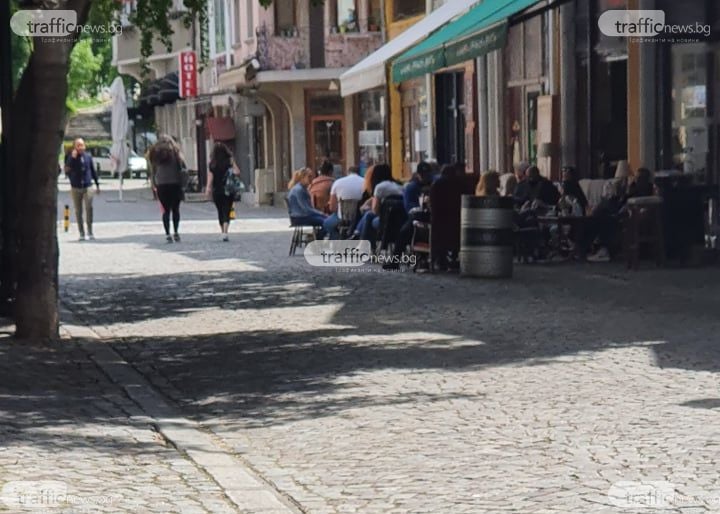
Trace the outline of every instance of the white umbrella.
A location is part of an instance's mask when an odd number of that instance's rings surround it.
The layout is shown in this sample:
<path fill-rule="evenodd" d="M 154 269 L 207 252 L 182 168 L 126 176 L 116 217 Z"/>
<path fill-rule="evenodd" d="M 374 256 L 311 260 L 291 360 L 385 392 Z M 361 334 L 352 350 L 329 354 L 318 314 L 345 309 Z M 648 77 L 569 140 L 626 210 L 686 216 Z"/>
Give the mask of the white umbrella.
<path fill-rule="evenodd" d="M 123 82 L 120 77 L 116 77 L 113 82 L 110 89 L 110 94 L 112 98 L 112 109 L 111 128 L 112 136 L 111 159 L 114 165 L 114 169 L 118 174 L 120 183 L 119 192 L 119 200 L 122 200 L 122 194 L 123 174 L 128 168 L 129 149 L 126 139 L 128 128 L 128 121 L 127 104 L 125 90 Z"/>

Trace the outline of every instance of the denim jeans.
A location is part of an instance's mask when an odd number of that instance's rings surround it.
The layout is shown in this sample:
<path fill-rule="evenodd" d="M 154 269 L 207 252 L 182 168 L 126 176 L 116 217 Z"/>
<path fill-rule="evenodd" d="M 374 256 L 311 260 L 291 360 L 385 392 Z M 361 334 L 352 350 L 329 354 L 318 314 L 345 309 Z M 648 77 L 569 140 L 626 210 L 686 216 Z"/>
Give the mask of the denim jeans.
<path fill-rule="evenodd" d="M 329 239 L 334 240 L 339 239 L 339 232 L 337 228 L 340 221 L 339 217 L 337 213 L 333 213 L 324 220 L 326 221 L 322 224 L 325 231 L 329 236 Z"/>
<path fill-rule="evenodd" d="M 327 217 L 321 214 L 312 214 L 304 216 L 291 218 L 291 224 L 296 225 L 317 226 L 321 227 L 318 232 L 318 238 L 323 239 L 326 231 L 322 228 Z"/>

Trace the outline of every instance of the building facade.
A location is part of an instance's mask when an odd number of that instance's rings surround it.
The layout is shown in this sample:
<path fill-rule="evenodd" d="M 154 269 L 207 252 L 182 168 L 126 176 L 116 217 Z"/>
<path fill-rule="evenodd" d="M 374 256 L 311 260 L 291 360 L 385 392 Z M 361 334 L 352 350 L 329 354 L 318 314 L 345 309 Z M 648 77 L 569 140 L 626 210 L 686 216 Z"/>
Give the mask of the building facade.
<path fill-rule="evenodd" d="M 244 180 L 260 192 L 259 201 L 267 201 L 267 193 L 284 190 L 293 170 L 307 166 L 317 169 L 326 158 L 335 165 L 337 173 L 352 165 L 365 165 L 372 160 L 384 160 L 381 134 L 385 124 L 383 94 L 369 93 L 351 99 L 339 96 L 339 75 L 382 44 L 382 13 L 380 0 L 330 0 L 316 6 L 301 0 L 277 0 L 266 10 L 255 0 L 209 0 L 209 62 L 198 78 L 198 97 L 190 99 L 166 98 L 150 95 L 158 131 L 173 135 L 179 140 L 191 166 L 204 178 L 209 152 L 214 142 L 221 141 L 231 148 L 242 171 Z M 155 54 L 149 59 L 155 89 L 160 89 L 158 81 L 169 81 L 177 70 L 177 54 L 184 49 L 198 49 L 200 44 L 198 27 L 186 28 L 174 20 L 173 51 L 167 52 L 156 43 Z M 115 42 L 115 61 L 120 71 L 140 78 L 139 35 L 127 29 Z"/>

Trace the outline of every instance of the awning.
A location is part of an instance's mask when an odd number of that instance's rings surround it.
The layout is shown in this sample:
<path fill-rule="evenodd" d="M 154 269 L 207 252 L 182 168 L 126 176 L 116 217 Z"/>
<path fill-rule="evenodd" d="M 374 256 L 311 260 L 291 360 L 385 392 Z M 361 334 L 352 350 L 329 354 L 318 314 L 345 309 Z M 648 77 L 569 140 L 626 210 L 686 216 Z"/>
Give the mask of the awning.
<path fill-rule="evenodd" d="M 392 72 L 393 82 L 397 83 L 432 72 L 443 67 L 455 65 L 483 55 L 489 52 L 504 47 L 507 35 L 508 19 L 519 12 L 537 3 L 540 0 L 486 0 L 474 7 L 467 13 L 439 30 L 423 41 L 398 57 L 393 63 Z"/>
<path fill-rule="evenodd" d="M 232 118 L 228 117 L 211 117 L 206 119 L 206 126 L 209 136 L 216 141 L 227 141 L 235 139 L 235 127 Z"/>
<path fill-rule="evenodd" d="M 341 90 L 341 96 L 347 96 L 381 86 L 385 84 L 385 66 L 388 61 L 452 19 L 465 11 L 479 0 L 449 0 L 443 5 L 416 23 L 358 63 L 349 70 L 340 76 Z"/>

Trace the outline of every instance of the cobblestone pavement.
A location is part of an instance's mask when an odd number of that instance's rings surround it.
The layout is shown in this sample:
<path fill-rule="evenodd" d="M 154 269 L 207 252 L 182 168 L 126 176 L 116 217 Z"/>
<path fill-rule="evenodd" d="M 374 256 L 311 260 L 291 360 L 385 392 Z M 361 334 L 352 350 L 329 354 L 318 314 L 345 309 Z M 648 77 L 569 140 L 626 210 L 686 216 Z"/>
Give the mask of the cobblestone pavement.
<path fill-rule="evenodd" d="M 227 513 L 237 512 L 220 488 L 189 460 L 172 448 L 154 429 L 150 419 L 101 372 L 89 358 L 84 348 L 87 343 L 65 341 L 60 345 L 38 346 L 12 342 L 5 327 L 0 338 L 0 512 L 87 513 L 105 512 L 192 513 L 218 512 Z"/>
<path fill-rule="evenodd" d="M 229 243 L 220 243 L 209 205 L 192 206 L 207 214 L 182 223 L 183 243 L 166 245 L 157 221 L 99 223 L 94 243 L 76 243 L 72 234 L 61 234 L 61 281 L 63 300 L 81 319 L 112 334 L 111 344 L 187 415 L 215 433 L 254 470 L 308 512 L 635 512 L 621 488 L 651 482 L 660 494 L 641 497 L 670 512 L 720 511 L 719 377 L 720 273 L 717 269 L 627 271 L 616 265 L 519 266 L 512 281 L 471 281 L 447 274 L 384 273 L 370 267 L 350 274 L 309 267 L 301 256 L 287 258 L 289 233 L 280 211 L 266 210 L 261 218 L 241 210 Z M 135 217 L 155 218 L 154 205 L 139 203 L 131 208 Z"/>

